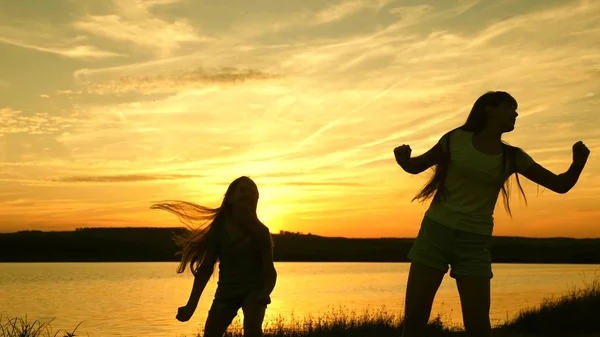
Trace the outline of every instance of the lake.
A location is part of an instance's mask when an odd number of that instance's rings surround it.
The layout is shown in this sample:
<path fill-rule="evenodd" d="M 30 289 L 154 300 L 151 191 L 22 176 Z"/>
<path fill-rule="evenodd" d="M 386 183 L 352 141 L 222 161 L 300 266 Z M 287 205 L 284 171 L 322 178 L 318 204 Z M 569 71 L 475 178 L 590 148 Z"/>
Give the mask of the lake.
<path fill-rule="evenodd" d="M 44 321 L 54 318 L 53 329 L 72 329 L 82 322 L 78 330 L 80 335 L 99 336 L 193 336 L 204 322 L 216 287 L 216 275 L 209 283 L 192 319 L 184 324 L 175 320 L 175 315 L 178 307 L 187 302 L 193 279 L 190 273 L 175 274 L 177 263 L 0 263 L 0 316 L 5 317 L 27 317 L 30 322 L 36 319 Z M 377 310 L 384 307 L 391 312 L 401 313 L 409 264 L 405 263 L 304 263 L 276 263 L 279 277 L 266 318 L 267 322 L 282 317 L 288 320 L 292 315 L 298 320 L 309 315 L 316 316 L 342 308 L 353 310 L 360 314 L 366 309 Z M 492 285 L 492 301 L 491 316 L 495 324 L 501 322 L 524 308 L 539 304 L 544 297 L 563 294 L 572 289 L 581 287 L 599 274 L 600 265 L 495 264 Z M 462 324 L 459 298 L 454 281 L 447 274 L 435 300 L 432 315 L 442 314 L 445 321 Z"/>

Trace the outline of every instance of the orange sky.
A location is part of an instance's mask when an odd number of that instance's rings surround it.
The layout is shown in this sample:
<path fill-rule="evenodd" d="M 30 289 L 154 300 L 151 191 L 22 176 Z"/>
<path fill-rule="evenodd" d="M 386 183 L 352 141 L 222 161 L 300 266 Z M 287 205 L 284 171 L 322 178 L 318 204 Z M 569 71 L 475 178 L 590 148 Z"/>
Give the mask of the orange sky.
<path fill-rule="evenodd" d="M 148 0 L 74 1 L 62 0 L 33 7 L 17 1 L 2 3 L 0 17 L 0 232 L 28 229 L 67 230 L 85 226 L 180 226 L 173 215 L 147 209 L 155 200 L 182 199 L 217 206 L 229 182 L 241 174 L 254 177 L 260 188 L 259 215 L 272 231 L 287 230 L 348 237 L 415 236 L 427 205 L 409 202 L 429 175 L 410 176 L 396 166 L 391 150 L 399 144 L 411 144 L 415 156 L 427 150 L 446 131 L 463 123 L 474 100 L 487 90 L 509 90 L 520 103 L 516 130 L 505 139 L 522 148 L 541 164 L 558 174 L 570 165 L 572 144 L 582 139 L 593 152 L 578 185 L 565 196 L 525 183 L 530 205 L 526 206 L 513 197 L 513 219 L 508 218 L 499 204 L 495 231 L 496 235 L 600 237 L 600 163 L 595 154 L 600 150 L 600 43 L 600 2 L 591 0 L 530 2 L 469 0 L 442 2 L 371 0 L 293 2 L 228 0 L 219 3 L 183 0 Z"/>

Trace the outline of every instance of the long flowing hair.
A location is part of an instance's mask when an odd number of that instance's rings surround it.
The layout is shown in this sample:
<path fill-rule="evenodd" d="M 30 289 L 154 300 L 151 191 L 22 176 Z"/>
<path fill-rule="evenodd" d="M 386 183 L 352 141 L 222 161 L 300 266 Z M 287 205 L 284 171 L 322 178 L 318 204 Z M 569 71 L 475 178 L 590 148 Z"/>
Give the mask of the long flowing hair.
<path fill-rule="evenodd" d="M 517 101 L 508 93 L 500 91 L 490 91 L 479 97 L 474 104 L 466 121 L 461 127 L 454 129 L 442 136 L 438 150 L 438 154 L 439 162 L 433 167 L 434 173 L 430 179 L 417 195 L 412 199 L 423 202 L 431 198 L 433 202 L 438 202 L 448 194 L 444 185 L 447 174 L 450 161 L 449 153 L 450 135 L 453 131 L 460 129 L 466 131 L 476 133 L 481 132 L 487 124 L 487 118 L 486 107 L 495 107 L 503 103 L 513 104 L 516 110 L 518 105 Z M 508 161 L 508 166 L 509 172 L 514 172 L 517 184 L 523 198 L 527 202 L 526 196 L 519 179 L 519 175 L 516 169 L 516 160 L 517 152 L 522 150 L 503 141 L 503 156 L 502 154 L 503 169 L 506 170 Z M 503 198 L 504 207 L 508 214 L 512 216 L 510 205 L 510 194 L 511 188 L 510 179 L 507 178 L 502 184 L 501 191 Z M 445 146 L 445 150 L 440 147 Z"/>
<path fill-rule="evenodd" d="M 177 273 L 183 273 L 188 265 L 193 274 L 196 275 L 205 255 L 209 241 L 216 240 L 216 233 L 220 226 L 224 226 L 224 219 L 230 212 L 230 205 L 229 200 L 241 181 L 246 178 L 252 181 L 249 177 L 241 176 L 230 183 L 219 207 L 215 208 L 206 207 L 195 203 L 177 200 L 169 200 L 154 204 L 149 208 L 167 211 L 178 216 L 179 220 L 185 225 L 187 230 L 182 234 L 174 234 L 174 240 L 176 244 L 180 249 L 177 253 L 181 258 L 177 271 Z M 256 214 L 256 207 L 253 212 Z M 215 268 L 213 264 L 210 268 Z"/>

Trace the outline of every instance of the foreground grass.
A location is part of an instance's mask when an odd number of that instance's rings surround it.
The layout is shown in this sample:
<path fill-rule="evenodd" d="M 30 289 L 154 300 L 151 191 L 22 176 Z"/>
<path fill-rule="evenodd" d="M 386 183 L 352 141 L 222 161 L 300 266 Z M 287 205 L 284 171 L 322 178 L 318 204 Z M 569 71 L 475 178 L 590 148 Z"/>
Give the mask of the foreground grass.
<path fill-rule="evenodd" d="M 494 329 L 494 337 L 510 337 L 559 336 L 582 337 L 600 336 L 600 278 L 596 278 L 591 282 L 586 283 L 584 288 L 576 289 L 561 297 L 545 299 L 540 305 L 522 311 L 502 325 Z M 361 314 L 342 309 L 316 317 L 310 316 L 300 320 L 281 318 L 265 325 L 265 337 L 389 337 L 396 337 L 401 335 L 402 320 L 399 315 L 390 313 L 384 309 L 377 311 L 366 311 Z M 36 321 L 31 323 L 24 319 L 4 319 L 0 316 L 0 337 L 76 337 L 76 331 L 59 331 L 52 334 L 49 324 Z M 438 316 L 430 322 L 428 336 L 437 337 L 466 336 L 458 326 L 444 326 L 442 317 Z M 243 337 L 240 321 L 237 320 L 227 333 L 226 337 Z M 201 337 L 201 333 L 194 337 Z"/>
<path fill-rule="evenodd" d="M 600 336 L 600 277 L 596 277 L 590 282 L 585 282 L 583 288 L 570 291 L 567 295 L 555 298 L 547 298 L 542 303 L 535 307 L 523 310 L 515 317 L 506 323 L 501 327 L 502 331 L 517 333 L 525 333 L 533 335 L 546 336 Z"/>
<path fill-rule="evenodd" d="M 272 322 L 265 324 L 264 329 L 265 337 L 339 337 L 352 337 L 375 336 L 379 337 L 394 336 L 400 336 L 402 323 L 401 316 L 382 309 L 377 311 L 366 311 L 361 314 L 341 308 L 316 317 L 308 316 L 301 320 L 292 319 L 288 320 L 281 318 Z M 442 316 L 438 316 L 429 323 L 428 337 L 459 336 L 461 331 L 458 327 L 450 327 L 443 324 Z M 225 335 L 227 337 L 243 337 L 240 320 L 236 320 Z M 201 333 L 193 337 L 202 337 Z"/>
<path fill-rule="evenodd" d="M 81 323 L 77 325 L 72 331 L 63 330 L 59 330 L 53 333 L 52 334 L 51 321 L 47 322 L 40 322 L 38 319 L 32 322 L 28 321 L 27 317 L 23 318 L 10 318 L 10 319 L 0 316 L 0 337 L 47 337 L 51 336 L 56 337 L 76 337 L 75 332 Z"/>

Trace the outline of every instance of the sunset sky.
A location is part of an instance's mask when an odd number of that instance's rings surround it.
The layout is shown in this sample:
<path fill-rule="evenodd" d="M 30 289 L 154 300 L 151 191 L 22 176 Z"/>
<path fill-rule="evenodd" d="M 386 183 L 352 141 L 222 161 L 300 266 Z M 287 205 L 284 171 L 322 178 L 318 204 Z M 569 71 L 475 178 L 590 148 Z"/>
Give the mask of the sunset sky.
<path fill-rule="evenodd" d="M 527 206 L 513 194 L 513 219 L 509 218 L 498 203 L 495 235 L 600 237 L 600 50 L 600 1 L 412 1 L 366 0 L 340 1 L 223 0 L 217 1 L 167 0 L 3 1 L 0 5 L 0 233 L 27 229 L 60 230 L 100 226 L 180 226 L 175 216 L 148 208 L 154 202 L 166 199 L 182 199 L 217 207 L 230 181 L 243 174 L 254 178 L 260 190 L 259 215 L 275 234 L 279 229 L 333 236 L 362 237 L 416 236 L 426 205 L 410 201 L 430 175 L 412 176 L 403 172 L 393 160 L 393 147 L 410 143 L 414 156 L 423 153 L 447 131 L 463 123 L 475 99 L 488 90 L 503 90 L 512 93 L 520 104 L 516 130 L 504 139 L 528 152 L 538 163 L 559 174 L 571 164 L 573 142 L 584 140 L 592 153 L 578 185 L 566 195 L 558 195 L 528 182 L 524 186 L 528 196 Z"/>

